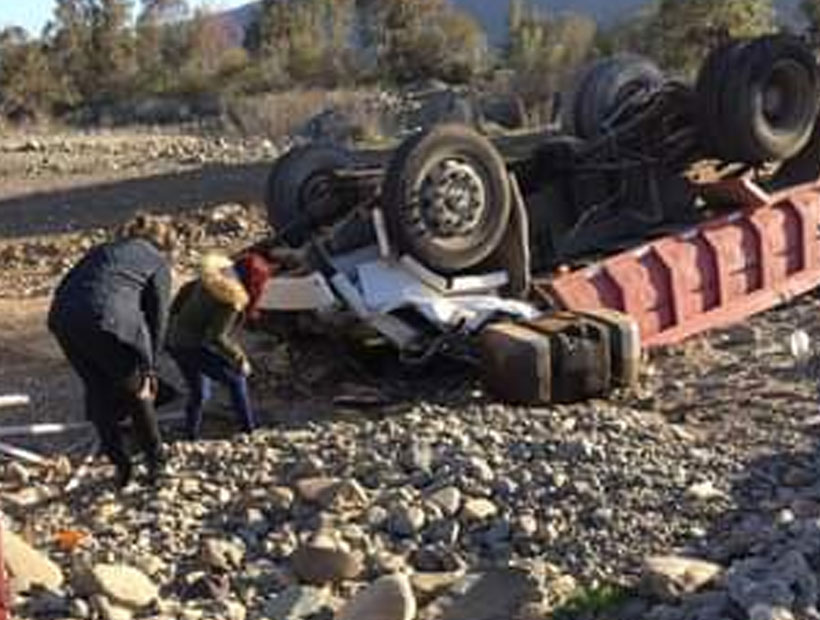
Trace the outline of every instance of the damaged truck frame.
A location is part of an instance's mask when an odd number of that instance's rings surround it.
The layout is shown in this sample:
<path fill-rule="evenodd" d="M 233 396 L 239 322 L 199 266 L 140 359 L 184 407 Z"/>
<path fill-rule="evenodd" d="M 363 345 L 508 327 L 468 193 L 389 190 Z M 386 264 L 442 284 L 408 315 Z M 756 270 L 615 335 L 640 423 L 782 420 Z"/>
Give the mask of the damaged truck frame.
<path fill-rule="evenodd" d="M 449 118 L 415 130 L 393 149 L 363 151 L 320 142 L 294 148 L 276 162 L 269 176 L 266 203 L 275 236 L 255 248 L 261 251 L 280 244 L 303 250 L 303 269 L 270 280 L 262 307 L 271 312 L 299 313 L 332 326 L 350 319 L 368 325 L 409 357 L 425 358 L 450 343 L 469 341 L 498 322 L 531 322 L 566 311 L 584 313 L 616 310 L 630 319 L 643 348 L 674 343 L 694 334 L 742 319 L 820 285 L 820 127 L 816 121 L 820 107 L 820 75 L 814 54 L 795 36 L 773 35 L 725 42 L 708 55 L 693 84 L 668 78 L 647 58 L 626 54 L 600 59 L 582 68 L 564 99 L 560 127 L 531 131 L 499 131 L 483 121 L 455 122 Z"/>

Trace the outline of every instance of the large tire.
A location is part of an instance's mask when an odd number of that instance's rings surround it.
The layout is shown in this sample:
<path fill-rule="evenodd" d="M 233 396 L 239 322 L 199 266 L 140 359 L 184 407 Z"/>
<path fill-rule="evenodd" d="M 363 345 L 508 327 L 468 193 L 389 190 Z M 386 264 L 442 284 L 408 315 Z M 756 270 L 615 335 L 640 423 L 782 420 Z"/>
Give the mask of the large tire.
<path fill-rule="evenodd" d="M 697 109 L 699 110 L 698 123 L 701 136 L 701 140 L 708 150 L 712 150 L 712 145 L 720 144 L 726 128 L 721 125 L 722 119 L 729 111 L 723 109 L 723 85 L 721 81 L 725 79 L 735 58 L 746 44 L 746 40 L 733 40 L 719 46 L 709 54 L 700 68 L 695 87 Z"/>
<path fill-rule="evenodd" d="M 810 140 L 820 105 L 820 78 L 816 62 L 811 52 L 798 38 L 785 35 L 774 35 L 738 42 L 717 49 L 707 59 L 698 75 L 697 90 L 701 113 L 699 121 L 704 146 L 710 154 L 728 161 L 758 164 L 768 161 L 786 160 L 797 154 Z"/>
<path fill-rule="evenodd" d="M 344 208 L 332 191 L 330 176 L 333 170 L 347 167 L 352 164 L 352 155 L 343 149 L 325 145 L 308 145 L 292 149 L 277 161 L 268 176 L 266 192 L 266 204 L 269 223 L 284 242 L 293 247 L 302 247 L 316 227 L 330 223 Z"/>
<path fill-rule="evenodd" d="M 597 60 L 582 68 L 566 98 L 562 113 L 562 124 L 564 131 L 581 138 L 588 139 L 598 137 L 607 130 L 605 123 L 608 116 L 613 112 L 628 98 L 639 92 L 650 92 L 661 87 L 665 79 L 660 69 L 650 60 L 642 56 L 631 54 L 620 54 L 615 56 Z"/>
<path fill-rule="evenodd" d="M 487 258 L 499 245 L 509 222 L 511 210 L 510 188 L 505 163 L 493 145 L 474 130 L 463 125 L 449 124 L 435 126 L 410 137 L 398 148 L 389 165 L 383 186 L 383 207 L 391 239 L 401 252 L 408 253 L 435 271 L 454 273 L 474 267 Z"/>

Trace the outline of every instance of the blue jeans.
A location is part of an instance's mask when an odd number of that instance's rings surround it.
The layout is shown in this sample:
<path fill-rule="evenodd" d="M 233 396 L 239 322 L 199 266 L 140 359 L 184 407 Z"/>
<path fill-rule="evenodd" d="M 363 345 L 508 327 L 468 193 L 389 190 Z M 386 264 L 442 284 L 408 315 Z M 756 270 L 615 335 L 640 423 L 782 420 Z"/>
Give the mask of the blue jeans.
<path fill-rule="evenodd" d="M 228 388 L 234 410 L 237 415 L 239 424 L 244 432 L 252 432 L 256 427 L 256 421 L 251 408 L 246 377 L 225 358 L 205 348 L 200 347 L 196 349 L 174 349 L 169 352 L 177 364 L 189 390 L 189 395 L 186 407 L 186 432 L 189 438 L 195 439 L 199 436 L 202 418 L 203 407 L 211 395 L 211 380 L 215 381 L 224 385 Z"/>

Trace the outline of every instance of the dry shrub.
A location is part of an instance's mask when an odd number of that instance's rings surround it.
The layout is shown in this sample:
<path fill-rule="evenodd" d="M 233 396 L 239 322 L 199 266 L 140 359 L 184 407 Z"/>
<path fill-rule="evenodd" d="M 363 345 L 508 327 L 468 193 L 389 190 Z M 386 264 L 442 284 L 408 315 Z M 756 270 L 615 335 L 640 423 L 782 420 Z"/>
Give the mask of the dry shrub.
<path fill-rule="evenodd" d="M 367 122 L 364 114 L 356 114 L 356 110 L 365 108 L 367 101 L 373 98 L 373 92 L 364 90 L 331 90 L 313 89 L 311 90 L 298 90 L 237 98 L 228 103 L 226 112 L 230 126 L 245 135 L 260 136 L 275 138 L 291 134 L 320 113 L 331 108 L 337 108 L 352 116 L 356 121 Z"/>

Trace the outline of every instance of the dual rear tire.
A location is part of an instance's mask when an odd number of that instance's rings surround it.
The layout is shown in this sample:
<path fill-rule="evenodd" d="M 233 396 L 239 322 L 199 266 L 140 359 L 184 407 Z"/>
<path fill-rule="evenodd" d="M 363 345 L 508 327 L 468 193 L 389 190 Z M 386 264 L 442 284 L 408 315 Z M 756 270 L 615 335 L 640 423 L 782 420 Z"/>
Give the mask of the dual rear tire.
<path fill-rule="evenodd" d="M 728 161 L 756 164 L 789 159 L 805 147 L 811 137 L 820 105 L 820 80 L 816 61 L 811 51 L 795 36 L 773 35 L 749 40 L 738 40 L 719 47 L 708 56 L 699 73 L 696 85 L 697 100 L 699 104 L 698 121 L 702 143 L 709 155 Z"/>

